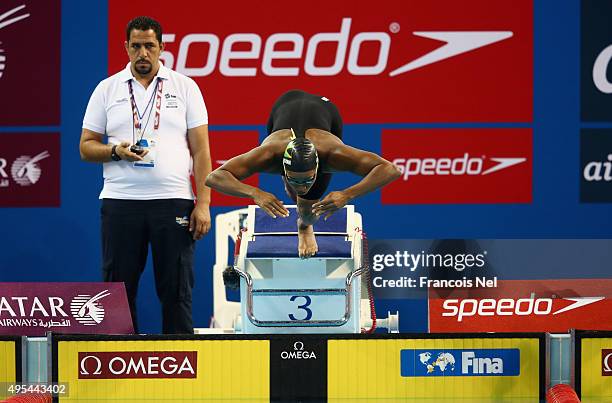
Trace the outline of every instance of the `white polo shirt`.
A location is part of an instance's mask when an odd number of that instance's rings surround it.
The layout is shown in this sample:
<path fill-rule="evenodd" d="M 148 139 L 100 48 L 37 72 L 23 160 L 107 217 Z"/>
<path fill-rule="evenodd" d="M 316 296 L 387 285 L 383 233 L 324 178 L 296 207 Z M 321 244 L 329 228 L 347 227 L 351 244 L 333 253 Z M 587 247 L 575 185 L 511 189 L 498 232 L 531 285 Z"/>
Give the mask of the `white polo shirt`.
<path fill-rule="evenodd" d="M 202 95 L 197 85 L 192 79 L 167 68 L 160 62 L 158 73 L 146 90 L 133 76 L 128 63 L 125 69 L 99 83 L 89 101 L 83 121 L 83 128 L 106 135 L 109 143 L 117 144 L 123 141 L 133 143 L 133 119 L 128 82 L 131 80 L 136 103 L 140 112 L 144 112 L 152 96 L 152 112 L 144 132 L 146 138 L 152 135 L 156 142 L 154 167 L 135 167 L 131 161 L 113 161 L 103 164 L 104 185 L 99 198 L 142 200 L 175 198 L 194 199 L 190 181 L 192 163 L 187 138 L 187 129 L 194 128 L 208 123 L 208 114 Z M 153 132 L 155 116 L 155 85 L 158 78 L 163 81 L 159 126 L 157 131 Z M 140 121 L 143 128 L 148 116 L 148 109 Z"/>

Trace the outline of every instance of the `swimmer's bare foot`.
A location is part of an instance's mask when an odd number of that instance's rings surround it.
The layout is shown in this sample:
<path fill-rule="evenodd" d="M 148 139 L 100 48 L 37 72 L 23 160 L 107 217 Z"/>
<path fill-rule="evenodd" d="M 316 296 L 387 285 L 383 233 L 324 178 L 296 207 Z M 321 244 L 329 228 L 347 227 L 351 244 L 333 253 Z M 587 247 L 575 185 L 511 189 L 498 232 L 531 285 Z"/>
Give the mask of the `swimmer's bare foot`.
<path fill-rule="evenodd" d="M 298 253 L 301 258 L 308 258 L 314 256 L 318 250 L 318 246 L 315 237 L 313 227 L 312 225 L 304 226 L 300 225 L 300 221 L 298 219 Z"/>

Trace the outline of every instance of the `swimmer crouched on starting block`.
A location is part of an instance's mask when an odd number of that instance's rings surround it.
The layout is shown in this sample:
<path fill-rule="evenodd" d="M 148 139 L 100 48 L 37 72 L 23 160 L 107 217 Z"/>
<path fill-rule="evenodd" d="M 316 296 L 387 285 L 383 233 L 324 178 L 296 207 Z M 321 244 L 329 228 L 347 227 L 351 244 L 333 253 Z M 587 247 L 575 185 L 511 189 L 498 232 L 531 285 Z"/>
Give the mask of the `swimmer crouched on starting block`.
<path fill-rule="evenodd" d="M 342 121 L 336 106 L 326 98 L 297 90 L 292 90 L 280 96 L 274 105 L 267 126 L 268 135 L 258 147 L 231 159 L 215 170 L 207 177 L 206 185 L 225 194 L 253 199 L 256 204 L 272 217 L 287 217 L 289 213 L 280 200 L 272 194 L 241 182 L 253 174 L 260 172 L 282 174 L 286 192 L 297 204 L 299 216 L 297 220 L 298 238 L 298 255 L 303 258 L 314 256 L 318 249 L 312 226 L 320 216 L 328 217 L 354 199 L 388 184 L 400 176 L 399 170 L 390 162 L 375 154 L 345 145 L 342 141 Z M 334 171 L 348 171 L 363 177 L 361 181 L 343 191 L 332 191 L 321 200 Z"/>

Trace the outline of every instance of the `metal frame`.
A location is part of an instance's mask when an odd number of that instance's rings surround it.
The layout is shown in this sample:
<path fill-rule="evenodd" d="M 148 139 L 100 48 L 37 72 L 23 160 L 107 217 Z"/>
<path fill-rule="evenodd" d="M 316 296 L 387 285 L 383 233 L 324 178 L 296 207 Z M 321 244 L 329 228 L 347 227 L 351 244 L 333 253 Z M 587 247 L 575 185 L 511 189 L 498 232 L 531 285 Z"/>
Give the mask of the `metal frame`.
<path fill-rule="evenodd" d="M 246 294 L 247 292 L 246 310 L 249 321 L 254 325 L 260 327 L 320 327 L 341 326 L 345 324 L 350 320 L 351 314 L 351 306 L 352 300 L 351 295 L 353 279 L 362 274 L 364 268 L 363 263 L 358 269 L 350 272 L 347 276 L 345 282 L 345 288 L 325 289 L 260 289 L 254 290 L 252 277 L 245 271 L 241 270 L 237 265 L 233 267 L 245 281 L 247 286 Z M 297 294 L 304 294 L 311 295 L 315 294 L 322 295 L 345 295 L 345 311 L 343 316 L 337 320 L 296 320 L 270 321 L 260 320 L 255 317 L 253 310 L 253 295 L 295 295 Z"/>
<path fill-rule="evenodd" d="M 345 288 L 283 290 L 279 289 L 254 289 L 254 280 L 250 274 L 234 266 L 238 273 L 245 281 L 246 285 L 250 285 L 250 301 L 243 302 L 250 305 L 250 309 L 245 309 L 244 317 L 251 311 L 249 322 L 258 327 L 313 327 L 340 327 L 349 322 L 356 313 L 351 310 L 355 298 L 351 295 L 354 291 L 356 277 L 364 273 L 363 250 L 359 248 L 355 241 L 359 235 L 358 231 L 354 231 L 350 234 L 325 232 L 316 234 L 335 235 L 347 235 L 347 240 L 353 241 L 351 252 L 355 258 L 354 263 L 359 268 L 348 273 L 345 283 Z M 243 226 L 248 230 L 243 233 L 243 241 L 240 250 L 240 258 L 234 265 L 243 265 L 248 241 L 265 234 L 254 232 L 254 211 L 258 206 L 251 206 L 215 215 L 215 261 L 212 272 L 214 313 L 211 319 L 210 328 L 194 328 L 196 334 L 234 333 L 243 331 L 243 322 L 241 302 L 229 301 L 223 279 L 223 272 L 228 265 L 232 265 L 230 260 L 232 252 L 228 245 L 230 240 L 235 244 Z M 310 321 L 299 320 L 286 323 L 269 324 L 254 317 L 252 297 L 281 292 L 288 293 L 290 290 L 294 295 L 303 294 L 315 294 L 344 295 L 346 299 L 344 316 L 336 320 L 318 321 Z M 358 320 L 361 328 L 372 326 L 369 317 L 369 304 L 364 297 L 362 284 L 362 292 L 360 297 L 361 309 Z M 348 205 L 347 229 L 352 229 L 362 225 L 360 215 L 354 211 L 354 206 Z M 377 321 L 377 327 L 387 328 L 391 322 L 391 315 L 388 319 L 378 316 Z M 291 233 L 279 232 L 278 235 Z M 390 333 L 397 330 L 389 329 Z M 395 324 L 399 319 L 395 317 Z"/>

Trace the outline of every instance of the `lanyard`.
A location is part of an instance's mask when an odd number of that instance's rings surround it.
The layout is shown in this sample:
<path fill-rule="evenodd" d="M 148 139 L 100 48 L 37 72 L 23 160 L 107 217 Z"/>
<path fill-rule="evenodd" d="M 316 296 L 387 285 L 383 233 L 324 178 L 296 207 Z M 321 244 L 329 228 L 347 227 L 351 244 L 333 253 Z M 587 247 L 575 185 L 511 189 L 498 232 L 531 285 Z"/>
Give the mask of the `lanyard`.
<path fill-rule="evenodd" d="M 151 113 L 153 109 L 152 104 L 154 96 L 156 98 L 155 105 L 156 113 L 155 111 L 154 125 L 153 130 L 158 130 L 160 122 L 161 112 L 161 107 L 163 87 L 163 80 L 157 77 L 155 88 L 142 114 L 141 115 L 135 100 L 132 83 L 130 79 L 128 82 L 129 92 L 131 103 L 133 123 L 133 138 L 135 128 L 140 136 L 140 140 L 142 140 L 145 131 L 150 119 Z M 144 127 L 142 127 L 141 121 L 148 109 L 149 111 Z"/>

